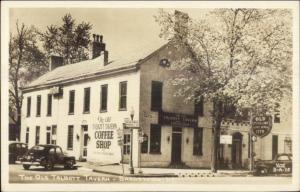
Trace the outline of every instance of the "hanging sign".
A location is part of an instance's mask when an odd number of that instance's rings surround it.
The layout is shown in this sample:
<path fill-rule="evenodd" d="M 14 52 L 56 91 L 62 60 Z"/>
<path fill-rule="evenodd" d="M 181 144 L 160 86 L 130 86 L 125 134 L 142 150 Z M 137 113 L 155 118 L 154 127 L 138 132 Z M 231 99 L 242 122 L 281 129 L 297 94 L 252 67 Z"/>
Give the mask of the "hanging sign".
<path fill-rule="evenodd" d="M 262 115 L 260 116 L 254 116 L 252 120 L 252 133 L 256 136 L 261 138 L 267 136 L 270 132 L 272 128 L 272 117 L 270 116 Z"/>

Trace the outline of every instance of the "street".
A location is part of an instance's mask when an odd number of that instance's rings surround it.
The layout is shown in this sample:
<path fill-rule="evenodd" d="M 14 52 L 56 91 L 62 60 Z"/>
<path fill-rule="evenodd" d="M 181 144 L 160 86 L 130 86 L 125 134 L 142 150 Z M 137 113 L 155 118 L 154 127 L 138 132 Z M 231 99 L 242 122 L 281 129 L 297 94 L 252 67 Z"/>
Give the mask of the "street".
<path fill-rule="evenodd" d="M 12 183 L 79 183 L 92 183 L 96 184 L 119 183 L 165 183 L 163 184 L 173 183 L 186 184 L 184 183 L 195 184 L 250 184 L 265 185 L 270 184 L 274 185 L 291 184 L 292 180 L 292 177 L 278 177 L 273 176 L 261 177 L 229 177 L 231 176 L 225 177 L 165 177 L 161 178 L 155 177 L 127 177 L 117 176 L 105 174 L 94 172 L 90 169 L 85 168 L 80 166 L 76 169 L 72 170 L 66 170 L 62 167 L 56 167 L 51 171 L 46 171 L 41 167 L 32 167 L 28 170 L 23 169 L 22 165 L 15 164 L 13 165 L 9 165 L 9 182 Z"/>

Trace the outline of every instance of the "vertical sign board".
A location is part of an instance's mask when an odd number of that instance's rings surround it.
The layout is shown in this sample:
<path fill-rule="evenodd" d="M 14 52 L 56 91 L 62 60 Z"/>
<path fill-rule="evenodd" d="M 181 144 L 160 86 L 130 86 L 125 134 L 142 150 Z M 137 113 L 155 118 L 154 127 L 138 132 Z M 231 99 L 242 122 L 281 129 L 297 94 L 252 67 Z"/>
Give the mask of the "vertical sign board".
<path fill-rule="evenodd" d="M 256 136 L 261 138 L 267 136 L 270 132 L 272 128 L 272 118 L 271 116 L 261 115 L 259 116 L 254 116 L 252 120 L 252 133 Z"/>

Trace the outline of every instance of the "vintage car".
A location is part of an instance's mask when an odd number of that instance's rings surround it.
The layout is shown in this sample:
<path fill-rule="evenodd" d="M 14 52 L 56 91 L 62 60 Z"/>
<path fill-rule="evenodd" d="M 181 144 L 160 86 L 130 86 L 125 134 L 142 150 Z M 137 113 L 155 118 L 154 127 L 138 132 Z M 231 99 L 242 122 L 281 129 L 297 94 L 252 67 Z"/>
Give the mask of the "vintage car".
<path fill-rule="evenodd" d="M 291 174 L 292 172 L 292 154 L 281 153 L 276 155 L 273 160 L 261 160 L 255 161 L 254 167 L 255 171 L 255 175 L 259 175 L 276 174 Z"/>
<path fill-rule="evenodd" d="M 15 163 L 15 161 L 16 161 L 26 153 L 28 149 L 28 147 L 26 143 L 19 142 L 15 141 L 11 141 L 9 144 L 9 163 Z"/>
<path fill-rule="evenodd" d="M 21 158 L 19 163 L 23 164 L 24 169 L 28 170 L 31 166 L 42 166 L 47 170 L 51 170 L 56 165 L 62 165 L 67 169 L 73 169 L 76 162 L 75 157 L 71 156 L 68 156 L 64 154 L 60 146 L 54 145 L 37 145 L 28 150 L 28 152 Z"/>

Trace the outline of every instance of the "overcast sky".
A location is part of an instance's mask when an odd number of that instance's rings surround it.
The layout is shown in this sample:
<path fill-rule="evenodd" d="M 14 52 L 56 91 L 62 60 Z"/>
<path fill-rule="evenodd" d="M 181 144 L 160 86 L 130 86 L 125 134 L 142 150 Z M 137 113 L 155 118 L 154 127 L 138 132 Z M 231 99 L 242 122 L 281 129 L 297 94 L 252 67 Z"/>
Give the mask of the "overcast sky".
<path fill-rule="evenodd" d="M 158 9 L 149 9 L 109 8 L 32 8 L 14 8 L 10 10 L 10 31 L 14 33 L 17 19 L 21 23 L 28 25 L 28 26 L 33 25 L 42 31 L 45 31 L 47 26 L 52 24 L 61 26 L 62 22 L 61 18 L 66 14 L 69 13 L 75 18 L 77 23 L 84 21 L 89 22 L 93 25 L 92 34 L 95 33 L 100 34 L 104 36 L 104 41 L 106 44 L 111 58 L 133 58 L 147 56 L 147 54 L 157 49 L 166 42 L 158 36 L 160 29 L 153 16 L 158 14 Z M 200 16 L 204 9 L 182 9 L 182 11 L 187 12 L 190 16 L 195 17 Z M 171 12 L 175 11 L 171 9 L 167 10 Z"/>

